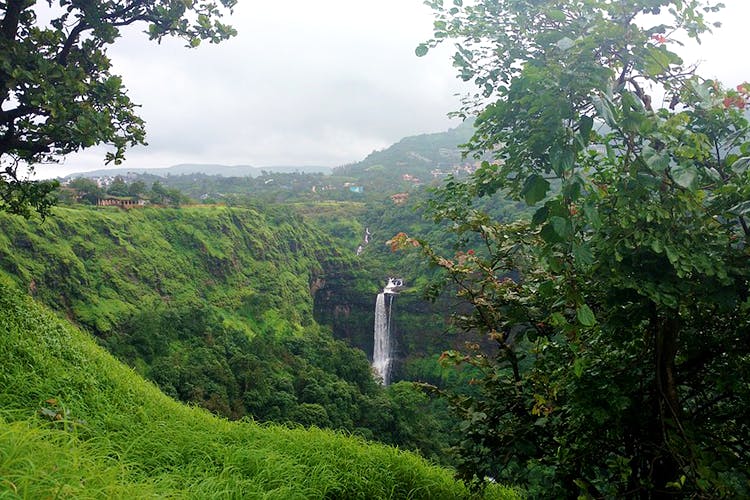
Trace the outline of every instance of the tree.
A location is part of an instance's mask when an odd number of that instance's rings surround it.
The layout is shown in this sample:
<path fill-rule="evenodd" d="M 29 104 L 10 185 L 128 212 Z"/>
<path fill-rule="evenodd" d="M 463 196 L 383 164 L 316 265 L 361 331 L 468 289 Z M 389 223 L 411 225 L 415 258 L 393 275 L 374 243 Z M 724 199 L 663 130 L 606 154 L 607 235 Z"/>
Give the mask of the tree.
<path fill-rule="evenodd" d="M 137 180 L 128 185 L 128 195 L 135 198 L 139 198 L 146 192 L 147 188 L 145 182 L 140 180 Z"/>
<path fill-rule="evenodd" d="M 234 35 L 235 31 L 220 21 L 221 16 L 232 9 L 237 0 L 181 2 L 166 0 L 112 0 L 88 2 L 61 0 L 44 5 L 33 0 L 6 0 L 0 4 L 3 15 L 0 21 L 0 209 L 27 214 L 32 207 L 45 214 L 52 202 L 50 194 L 57 184 L 53 182 L 30 182 L 24 178 L 24 171 L 41 162 L 54 162 L 69 153 L 101 143 L 112 146 L 105 159 L 118 165 L 123 160 L 126 147 L 145 143 L 144 123 L 135 113 L 136 106 L 128 97 L 121 78 L 110 73 L 110 62 L 105 49 L 114 42 L 123 27 L 136 24 L 146 24 L 149 38 L 158 41 L 167 35 L 184 39 L 189 47 L 196 47 L 203 39 L 215 44 Z M 49 12 L 52 18 L 46 25 L 39 21 Z"/>
<path fill-rule="evenodd" d="M 128 196 L 129 192 L 128 186 L 122 176 L 117 175 L 113 180 L 109 186 L 106 193 L 112 196 L 119 196 L 121 197 Z"/>
<path fill-rule="evenodd" d="M 189 202 L 190 198 L 183 194 L 180 190 L 175 188 L 171 189 L 165 188 L 159 181 L 155 181 L 152 185 L 151 192 L 151 201 L 158 204 L 168 204 L 177 207 L 181 204 Z"/>
<path fill-rule="evenodd" d="M 75 189 L 78 195 L 79 199 L 83 200 L 90 204 L 97 204 L 98 200 L 104 196 L 104 190 L 93 180 L 83 177 L 78 177 L 70 181 L 68 185 L 70 188 Z"/>
<path fill-rule="evenodd" d="M 446 8 L 440 0 L 428 1 L 436 13 L 434 38 L 416 49 L 419 56 L 447 38 L 457 40 L 454 62 L 464 80 L 473 80 L 480 90 L 465 101 L 461 114 L 479 113 L 469 153 L 491 156 L 466 184 L 450 180 L 431 201 L 435 219 L 449 221 L 464 243 L 473 238 L 482 246 L 447 257 L 403 233 L 392 240 L 393 248 L 417 245 L 445 272 L 445 282 L 472 306 L 470 314 L 456 315 L 458 326 L 484 333 L 495 348 L 445 353 L 443 362 L 470 363 L 482 370 L 481 396 L 450 395 L 454 409 L 466 419 L 464 439 L 459 445 L 462 476 L 476 481 L 488 476 L 523 483 L 534 496 L 564 497 L 578 493 L 584 497 L 748 496 L 750 492 L 750 350 L 747 340 L 750 306 L 750 235 L 745 217 L 750 211 L 750 136 L 743 111 L 750 97 L 750 84 L 726 92 L 719 83 L 699 78 L 670 48 L 682 37 L 697 38 L 710 29 L 704 16 L 719 9 L 698 1 L 658 0 L 589 1 L 571 0 L 481 0 L 465 6 L 458 0 Z M 472 207 L 477 197 L 506 196 L 535 208 L 530 221 L 503 223 Z M 666 95 L 661 105 L 652 94 L 661 91 Z"/>

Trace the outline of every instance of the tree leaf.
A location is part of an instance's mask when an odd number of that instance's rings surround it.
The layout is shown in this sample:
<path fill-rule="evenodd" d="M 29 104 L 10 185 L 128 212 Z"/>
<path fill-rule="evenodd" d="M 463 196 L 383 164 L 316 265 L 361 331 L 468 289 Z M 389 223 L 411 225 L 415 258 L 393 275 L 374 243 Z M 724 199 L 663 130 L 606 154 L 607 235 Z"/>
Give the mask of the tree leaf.
<path fill-rule="evenodd" d="M 532 218 L 532 225 L 537 226 L 541 225 L 543 223 L 547 220 L 549 213 L 549 209 L 546 205 L 539 208 L 534 214 Z"/>
<path fill-rule="evenodd" d="M 733 206 L 730 210 L 730 212 L 739 216 L 745 216 L 750 214 L 750 201 L 745 201 Z"/>
<path fill-rule="evenodd" d="M 589 143 L 591 131 L 592 131 L 594 122 L 593 117 L 589 116 L 582 116 L 579 121 L 577 138 L 582 147 L 587 147 Z"/>
<path fill-rule="evenodd" d="M 614 114 L 613 108 L 611 104 L 608 99 L 602 97 L 597 95 L 592 95 L 592 101 L 598 114 L 605 122 L 609 126 L 614 128 L 618 125 L 615 119 Z"/>
<path fill-rule="evenodd" d="M 554 216 L 550 218 L 550 222 L 556 234 L 560 236 L 561 239 L 566 239 L 570 236 L 572 232 L 572 228 L 569 220 L 563 217 L 558 216 Z"/>
<path fill-rule="evenodd" d="M 554 244 L 563 241 L 550 222 L 547 222 L 542 228 L 539 233 L 542 238 L 545 242 Z"/>
<path fill-rule="evenodd" d="M 550 153 L 550 161 L 552 170 L 558 175 L 562 177 L 564 173 L 572 170 L 575 163 L 575 156 L 574 152 L 571 148 L 567 147 L 566 148 L 554 147 Z"/>
<path fill-rule="evenodd" d="M 750 157 L 743 157 L 738 159 L 732 163 L 731 168 L 736 174 L 744 174 L 750 167 Z"/>
<path fill-rule="evenodd" d="M 594 261 L 593 255 L 590 248 L 584 243 L 580 244 L 574 243 L 572 247 L 572 252 L 577 265 L 586 266 L 591 265 Z"/>
<path fill-rule="evenodd" d="M 526 179 L 526 180 L 520 194 L 525 200 L 528 205 L 532 206 L 546 197 L 550 185 L 548 181 L 538 174 L 533 174 Z"/>
<path fill-rule="evenodd" d="M 590 203 L 586 203 L 583 207 L 583 212 L 589 224 L 595 229 L 599 229 L 602 225 L 601 217 L 600 217 L 598 208 L 594 205 Z"/>
<path fill-rule="evenodd" d="M 584 326 L 590 327 L 596 324 L 596 319 L 593 312 L 587 304 L 581 304 L 577 309 L 577 318 L 580 323 Z"/>
<path fill-rule="evenodd" d="M 697 185 L 697 177 L 698 173 L 696 167 L 692 165 L 678 165 L 672 169 L 671 176 L 678 185 L 691 191 L 696 189 Z"/>
<path fill-rule="evenodd" d="M 585 365 L 585 362 L 583 358 L 576 358 L 573 364 L 573 370 L 576 377 L 579 378 L 582 376 Z"/>
<path fill-rule="evenodd" d="M 646 164 L 652 171 L 660 173 L 667 169 L 670 163 L 670 158 L 667 153 L 658 151 L 649 146 L 644 146 L 642 154 Z"/>

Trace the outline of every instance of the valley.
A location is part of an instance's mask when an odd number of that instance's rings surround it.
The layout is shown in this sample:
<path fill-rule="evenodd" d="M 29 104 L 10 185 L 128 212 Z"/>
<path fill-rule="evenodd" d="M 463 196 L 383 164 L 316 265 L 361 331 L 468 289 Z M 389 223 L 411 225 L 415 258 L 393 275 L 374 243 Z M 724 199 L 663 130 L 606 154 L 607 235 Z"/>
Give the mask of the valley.
<path fill-rule="evenodd" d="M 47 2 L 10 0 L 0 4 L 0 498 L 240 498 L 287 499 L 750 498 L 750 114 L 750 85 L 725 58 L 721 78 L 700 76 L 694 47 L 725 21 L 748 18 L 743 1 L 726 6 L 706 0 L 551 1 L 482 0 L 424 1 L 429 19 L 396 1 L 322 8 L 315 3 L 238 5 L 235 0 L 215 2 Z M 462 124 L 442 132 L 395 138 L 445 121 L 433 117 L 450 88 L 460 88 L 451 116 Z M 427 54 L 450 56 L 458 87 L 447 85 Z M 98 169 L 55 179 L 34 177 L 40 170 L 70 172 L 80 163 Z M 184 61 L 175 41 L 208 57 L 195 66 Z M 710 54 L 718 61 L 741 41 L 731 37 Z M 232 15 L 243 21 L 248 38 L 223 20 Z M 146 122 L 157 124 L 146 151 Z M 400 63 L 402 54 L 425 59 Z M 431 35 L 416 26 L 424 18 Z"/>

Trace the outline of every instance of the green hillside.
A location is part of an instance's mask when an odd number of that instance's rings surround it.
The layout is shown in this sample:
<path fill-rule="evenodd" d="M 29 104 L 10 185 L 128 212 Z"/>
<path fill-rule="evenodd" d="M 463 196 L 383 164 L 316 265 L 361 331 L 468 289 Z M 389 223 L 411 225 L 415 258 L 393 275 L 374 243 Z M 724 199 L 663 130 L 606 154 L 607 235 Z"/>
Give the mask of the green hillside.
<path fill-rule="evenodd" d="M 396 193 L 417 191 L 421 186 L 437 185 L 449 174 L 463 176 L 476 165 L 475 158 L 464 158 L 461 146 L 469 141 L 474 132 L 473 120 L 467 120 L 458 126 L 443 132 L 408 136 L 382 150 L 372 152 L 360 161 L 332 169 L 317 167 L 224 167 L 217 165 L 180 165 L 164 169 L 107 169 L 71 175 L 66 180 L 76 177 L 99 178 L 109 182 L 118 174 L 127 185 L 142 181 L 147 188 L 156 182 L 171 189 L 177 189 L 194 200 L 209 204 L 220 203 L 251 206 L 295 202 L 305 203 L 338 201 L 353 202 L 378 202 Z"/>
<path fill-rule="evenodd" d="M 46 303 L 64 311 L 81 323 L 103 335 L 113 330 L 119 319 L 158 302 L 164 304 L 205 302 L 217 305 L 230 314 L 226 321 L 242 318 L 249 322 L 248 333 L 252 336 L 272 327 L 292 334 L 311 322 L 312 300 L 308 287 L 337 256 L 336 250 L 329 248 L 323 237 L 294 217 L 280 211 L 205 207 L 190 209 L 148 209 L 132 211 L 58 208 L 52 217 L 41 223 L 1 214 L 0 255 L 2 268 Z M 271 308 L 279 313 L 279 318 L 264 316 Z"/>
<path fill-rule="evenodd" d="M 333 176 L 348 177 L 365 186 L 365 191 L 390 192 L 412 188 L 416 185 L 433 183 L 460 165 L 473 163 L 474 159 L 464 159 L 460 146 L 468 142 L 474 133 L 473 120 L 469 120 L 448 131 L 406 137 L 385 149 L 373 152 L 359 162 L 335 168 L 333 172 Z M 412 175 L 411 179 L 403 179 L 404 174 Z"/>
<path fill-rule="evenodd" d="M 411 167 L 426 172 L 433 168 L 443 168 L 453 166 L 461 162 L 463 158 L 460 146 L 469 141 L 474 132 L 473 120 L 468 120 L 456 127 L 443 132 L 416 135 L 405 137 L 387 148 L 370 153 L 366 158 L 356 163 L 336 168 L 333 173 L 340 174 L 355 174 L 359 172 L 380 170 L 372 166 L 381 165 L 387 170 L 400 169 Z"/>
<path fill-rule="evenodd" d="M 92 333 L 100 345 L 176 399 L 198 405 L 229 418 L 251 417 L 260 421 L 291 422 L 345 430 L 440 457 L 447 444 L 437 437 L 420 436 L 423 430 L 438 431 L 440 426 L 412 422 L 405 430 L 398 423 L 405 410 L 394 388 L 385 391 L 373 380 L 366 354 L 334 339 L 331 333 L 313 320 L 313 293 L 334 269 L 345 269 L 351 264 L 326 237 L 288 211 L 205 208 L 122 210 L 114 209 L 56 209 L 54 216 L 41 223 L 0 213 L 0 269 L 22 289 Z M 411 404 L 422 404 L 416 390 Z"/>
<path fill-rule="evenodd" d="M 213 416 L 203 410 L 184 406 L 169 398 L 97 346 L 90 337 L 29 298 L 6 278 L 0 278 L 0 483 L 0 495 L 4 498 L 209 498 L 466 498 L 467 488 L 453 480 L 449 471 L 433 467 L 417 456 L 380 445 L 366 444 L 363 440 L 316 429 L 304 430 L 244 421 L 233 423 Z M 486 492 L 499 499 L 511 494 L 497 488 Z"/>

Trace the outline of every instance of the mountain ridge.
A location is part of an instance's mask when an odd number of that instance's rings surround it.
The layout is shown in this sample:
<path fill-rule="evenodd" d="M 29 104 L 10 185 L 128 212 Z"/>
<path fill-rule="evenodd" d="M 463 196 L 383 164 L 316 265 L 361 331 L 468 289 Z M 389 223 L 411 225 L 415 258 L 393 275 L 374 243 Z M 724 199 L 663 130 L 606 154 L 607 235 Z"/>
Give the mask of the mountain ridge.
<path fill-rule="evenodd" d="M 330 173 L 333 168 L 324 166 L 295 166 L 283 165 L 259 167 L 248 165 L 228 165 L 218 164 L 184 163 L 167 167 L 149 168 L 126 168 L 104 169 L 77 172 L 67 175 L 62 179 L 71 179 L 79 177 L 104 177 L 125 176 L 132 173 L 139 174 L 149 174 L 164 177 L 172 175 L 186 175 L 195 174 L 216 175 L 226 177 L 255 177 L 260 175 L 264 172 L 277 172 L 292 173 L 296 172 L 309 173 Z"/>
<path fill-rule="evenodd" d="M 167 167 L 149 168 L 126 168 L 104 169 L 76 172 L 62 178 L 66 180 L 81 177 L 104 177 L 125 176 L 129 174 L 148 174 L 162 177 L 197 174 L 214 175 L 225 177 L 257 177 L 265 173 L 320 173 L 326 175 L 349 175 L 366 172 L 371 168 L 385 167 L 393 174 L 399 173 L 406 167 L 423 175 L 433 169 L 451 167 L 464 161 L 460 145 L 466 143 L 473 134 L 473 120 L 466 120 L 457 126 L 444 131 L 406 136 L 385 148 L 373 151 L 358 162 L 333 167 L 313 165 L 277 165 L 260 167 L 249 165 L 229 165 L 209 163 L 183 163 Z"/>

